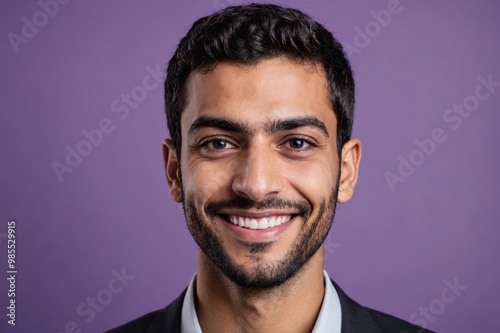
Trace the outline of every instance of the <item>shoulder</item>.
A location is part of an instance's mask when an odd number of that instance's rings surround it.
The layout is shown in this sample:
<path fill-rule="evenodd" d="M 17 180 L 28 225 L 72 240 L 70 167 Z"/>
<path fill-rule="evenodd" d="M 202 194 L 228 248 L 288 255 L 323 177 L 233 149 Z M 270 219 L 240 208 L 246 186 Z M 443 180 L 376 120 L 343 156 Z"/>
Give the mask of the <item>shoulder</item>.
<path fill-rule="evenodd" d="M 407 333 L 433 333 L 433 332 L 424 328 L 417 326 L 406 321 L 391 315 L 384 313 L 380 311 L 365 307 L 364 309 L 368 312 L 370 316 L 376 323 L 382 332 Z"/>
<path fill-rule="evenodd" d="M 148 327 L 151 323 L 159 314 L 161 310 L 157 310 L 149 313 L 133 320 L 120 326 L 110 330 L 105 333 L 117 333 L 138 332 L 145 332 Z"/>
<path fill-rule="evenodd" d="M 342 315 L 342 333 L 359 332 L 382 333 L 434 333 L 431 331 L 412 324 L 406 321 L 380 311 L 365 307 L 353 300 L 332 280 L 340 300 Z"/>
<path fill-rule="evenodd" d="M 163 309 L 151 312 L 140 317 L 108 331 L 105 333 L 144 333 L 167 332 L 176 332 L 180 331 L 180 326 L 182 306 L 186 290 L 175 300 Z"/>

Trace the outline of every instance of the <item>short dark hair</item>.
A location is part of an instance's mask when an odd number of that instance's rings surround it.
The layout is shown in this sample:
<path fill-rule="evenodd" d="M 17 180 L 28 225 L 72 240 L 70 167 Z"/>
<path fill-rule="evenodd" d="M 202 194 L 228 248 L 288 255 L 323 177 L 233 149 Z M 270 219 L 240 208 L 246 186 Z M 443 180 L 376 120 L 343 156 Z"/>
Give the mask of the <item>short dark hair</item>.
<path fill-rule="evenodd" d="M 207 72 L 214 69 L 217 63 L 226 61 L 249 65 L 256 64 L 263 60 L 284 56 L 300 62 L 309 61 L 322 66 L 328 82 L 331 104 L 337 119 L 337 144 L 339 155 L 344 144 L 350 139 L 354 115 L 355 87 L 351 67 L 342 46 L 326 28 L 301 11 L 270 4 L 254 4 L 227 7 L 211 15 L 198 19 L 180 42 L 168 65 L 165 87 L 165 103 L 168 125 L 171 137 L 179 158 L 181 150 L 181 115 L 187 103 L 187 81 L 190 73 L 196 70 Z"/>

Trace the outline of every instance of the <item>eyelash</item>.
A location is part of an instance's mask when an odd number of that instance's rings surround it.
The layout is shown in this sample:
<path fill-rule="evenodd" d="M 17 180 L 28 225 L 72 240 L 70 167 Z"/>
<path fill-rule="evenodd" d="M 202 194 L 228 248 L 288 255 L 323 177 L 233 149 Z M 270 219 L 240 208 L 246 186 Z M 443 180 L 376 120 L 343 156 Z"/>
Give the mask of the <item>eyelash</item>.
<path fill-rule="evenodd" d="M 311 140 L 305 137 L 299 136 L 294 136 L 287 139 L 284 143 L 278 146 L 281 147 L 289 151 L 293 151 L 297 152 L 309 150 L 318 146 Z M 233 148 L 221 149 L 215 149 L 209 146 L 209 144 L 213 143 L 218 140 L 223 141 L 233 146 L 237 146 L 238 145 L 231 143 L 228 139 L 215 137 L 201 142 L 194 148 L 202 149 L 206 149 L 212 152 L 222 153 L 227 150 Z M 288 143 L 294 140 L 302 140 L 308 147 L 303 148 L 299 148 L 283 147 Z"/>
<path fill-rule="evenodd" d="M 212 152 L 222 153 L 224 151 L 228 149 L 215 149 L 207 146 L 210 144 L 218 140 L 224 141 L 229 144 L 233 146 L 237 146 L 228 140 L 224 138 L 220 138 L 216 137 L 215 138 L 211 138 L 207 140 L 203 141 L 196 146 L 196 148 L 201 149 L 206 149 Z"/>
<path fill-rule="evenodd" d="M 299 152 L 309 150 L 314 148 L 318 146 L 311 140 L 305 137 L 299 136 L 293 136 L 295 137 L 288 138 L 285 142 L 285 143 L 280 145 L 280 147 L 284 147 L 284 148 L 290 151 L 294 151 Z M 304 142 L 304 143 L 308 145 L 308 147 L 302 148 L 294 148 L 288 147 L 286 148 L 283 146 L 288 143 L 289 143 L 294 140 L 300 140 Z"/>

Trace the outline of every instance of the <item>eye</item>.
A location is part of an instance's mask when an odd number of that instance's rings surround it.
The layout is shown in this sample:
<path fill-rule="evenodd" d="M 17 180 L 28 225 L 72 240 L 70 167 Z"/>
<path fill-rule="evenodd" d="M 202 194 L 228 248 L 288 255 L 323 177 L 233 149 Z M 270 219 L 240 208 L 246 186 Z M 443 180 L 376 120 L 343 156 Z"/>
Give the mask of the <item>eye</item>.
<path fill-rule="evenodd" d="M 305 146 L 303 145 L 307 145 L 307 143 L 304 139 L 298 138 L 294 138 L 288 141 L 290 146 L 290 148 L 295 149 L 301 149 Z"/>
<path fill-rule="evenodd" d="M 230 149 L 235 148 L 235 145 L 231 144 L 231 143 L 224 139 L 218 138 L 210 140 L 203 142 L 200 146 L 203 148 L 214 151 L 218 151 Z"/>
<path fill-rule="evenodd" d="M 219 149 L 223 149 L 227 147 L 228 143 L 226 140 L 220 139 L 214 139 L 216 140 L 212 140 L 209 144 L 213 145 L 212 146 L 212 148 L 219 150 Z"/>
<path fill-rule="evenodd" d="M 298 137 L 294 137 L 289 139 L 281 146 L 283 147 L 290 150 L 294 150 L 298 151 L 305 150 L 309 149 L 315 146 L 311 141 L 304 138 Z"/>

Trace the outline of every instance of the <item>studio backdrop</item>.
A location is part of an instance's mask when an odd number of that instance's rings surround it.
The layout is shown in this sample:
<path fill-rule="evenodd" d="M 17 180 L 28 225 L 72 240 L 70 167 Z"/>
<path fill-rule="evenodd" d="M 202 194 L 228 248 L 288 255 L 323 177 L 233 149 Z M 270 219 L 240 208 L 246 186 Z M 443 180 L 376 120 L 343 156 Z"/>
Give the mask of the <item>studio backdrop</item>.
<path fill-rule="evenodd" d="M 162 142 L 168 135 L 162 94 L 165 68 L 179 41 L 196 19 L 229 5 L 243 4 L 237 0 L 144 1 L 6 0 L 0 6 L 1 28 L 0 125 L 0 202 L 1 332 L 101 332 L 170 303 L 186 286 L 196 270 L 197 248 L 187 229 L 181 206 L 170 199 L 163 168 Z M 361 303 L 439 332 L 500 332 L 499 207 L 500 43 L 500 3 L 492 0 L 469 1 L 391 0 L 362 1 L 282 0 L 276 3 L 301 9 L 326 26 L 343 43 L 355 73 L 356 99 L 354 134 L 363 144 L 360 178 L 352 201 L 338 206 L 334 224 L 324 244 L 326 270 L 349 295 Z"/>

